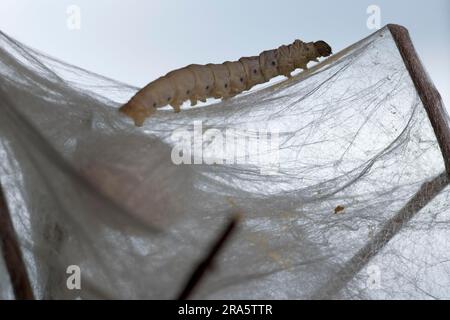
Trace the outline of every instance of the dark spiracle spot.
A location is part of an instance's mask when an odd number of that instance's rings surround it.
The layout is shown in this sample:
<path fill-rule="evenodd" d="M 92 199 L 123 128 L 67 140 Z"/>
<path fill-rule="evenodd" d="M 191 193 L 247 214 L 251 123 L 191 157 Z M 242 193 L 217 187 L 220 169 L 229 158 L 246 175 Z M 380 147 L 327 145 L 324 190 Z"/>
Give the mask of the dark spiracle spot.
<path fill-rule="evenodd" d="M 257 74 L 257 70 L 255 68 L 253 72 L 255 74 Z"/>
<path fill-rule="evenodd" d="M 206 86 L 206 90 L 209 90 L 209 86 Z"/>
<path fill-rule="evenodd" d="M 153 103 L 153 107 L 156 108 L 157 107 L 157 103 Z"/>
<path fill-rule="evenodd" d="M 244 80 L 241 76 L 240 81 L 241 82 L 245 81 Z"/>
<path fill-rule="evenodd" d="M 190 94 L 190 90 L 186 90 L 188 91 L 185 93 L 189 95 Z"/>
<path fill-rule="evenodd" d="M 274 61 L 272 61 L 272 66 L 276 66 L 276 62 Z"/>
<path fill-rule="evenodd" d="M 168 96 L 167 101 L 170 101 L 171 99 L 171 97 L 169 97 Z"/>
<path fill-rule="evenodd" d="M 226 87 L 224 88 L 228 88 L 228 84 L 223 85 Z"/>

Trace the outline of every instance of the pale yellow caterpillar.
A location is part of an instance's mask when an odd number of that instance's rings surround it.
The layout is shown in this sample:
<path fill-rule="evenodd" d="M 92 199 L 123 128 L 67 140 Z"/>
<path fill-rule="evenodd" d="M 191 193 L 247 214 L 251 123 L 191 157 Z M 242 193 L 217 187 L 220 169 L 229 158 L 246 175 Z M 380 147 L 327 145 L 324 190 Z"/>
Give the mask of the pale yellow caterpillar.
<path fill-rule="evenodd" d="M 264 51 L 258 56 L 244 57 L 234 62 L 227 61 L 222 64 L 192 65 L 172 71 L 150 83 L 138 92 L 123 106 L 119 110 L 134 120 L 136 126 L 142 126 L 146 118 L 154 113 L 156 109 L 168 105 L 172 106 L 175 112 L 180 112 L 181 106 L 185 101 L 190 100 L 192 107 L 199 101 L 205 102 L 207 98 L 226 99 L 232 97 L 257 85 L 266 82 L 280 74 L 290 78 L 292 73 L 296 68 L 307 69 L 307 64 L 311 61 L 317 62 L 319 57 L 326 57 L 332 54 L 332 48 L 324 41 L 305 43 L 296 39 L 293 44 L 281 46 L 277 49 Z"/>

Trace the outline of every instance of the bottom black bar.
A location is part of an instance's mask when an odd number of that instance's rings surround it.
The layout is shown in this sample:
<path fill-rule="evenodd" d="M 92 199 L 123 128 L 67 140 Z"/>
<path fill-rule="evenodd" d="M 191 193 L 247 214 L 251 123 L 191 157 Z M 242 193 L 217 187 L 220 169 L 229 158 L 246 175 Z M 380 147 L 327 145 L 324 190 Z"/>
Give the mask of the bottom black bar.
<path fill-rule="evenodd" d="M 16 318 L 22 314 L 29 313 L 35 316 L 41 314 L 48 316 L 54 315 L 58 319 L 69 317 L 73 319 L 83 319 L 87 316 L 103 316 L 108 312 L 119 318 L 129 319 L 133 316 L 145 319 L 271 319 L 312 319 L 326 316 L 364 319 L 365 318 L 384 318 L 398 311 L 402 317 L 412 316 L 416 318 L 422 315 L 428 318 L 432 317 L 432 313 L 447 310 L 450 303 L 438 301 L 302 301 L 236 301 L 52 301 L 0 301 L 0 310 L 4 313 L 10 311 Z"/>

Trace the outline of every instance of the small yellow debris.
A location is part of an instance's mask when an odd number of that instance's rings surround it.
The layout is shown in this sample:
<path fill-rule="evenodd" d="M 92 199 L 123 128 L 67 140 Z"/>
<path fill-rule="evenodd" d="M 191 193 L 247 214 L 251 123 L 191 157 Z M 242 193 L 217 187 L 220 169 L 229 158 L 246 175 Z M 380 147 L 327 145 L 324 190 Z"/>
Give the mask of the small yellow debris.
<path fill-rule="evenodd" d="M 334 214 L 343 214 L 345 209 L 345 207 L 340 205 L 338 206 L 334 209 Z"/>

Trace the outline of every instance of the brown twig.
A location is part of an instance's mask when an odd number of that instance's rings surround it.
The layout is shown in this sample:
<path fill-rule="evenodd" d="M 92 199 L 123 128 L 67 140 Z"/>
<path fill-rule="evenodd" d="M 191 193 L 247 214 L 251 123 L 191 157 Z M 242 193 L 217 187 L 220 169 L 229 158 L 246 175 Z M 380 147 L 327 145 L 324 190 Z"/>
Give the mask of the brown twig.
<path fill-rule="evenodd" d="M 235 230 L 239 220 L 239 216 L 235 215 L 229 222 L 225 228 L 214 243 L 208 253 L 197 266 L 194 270 L 186 284 L 177 299 L 180 300 L 187 300 L 192 294 L 195 289 L 199 284 L 202 280 L 207 272 L 213 267 L 214 261 L 216 257 L 229 239 L 234 230 Z"/>
<path fill-rule="evenodd" d="M 12 287 L 15 296 L 17 300 L 34 300 L 34 296 L 20 249 L 10 214 L 1 185 L 0 186 L 0 244 L 7 270 L 9 274 Z"/>
<path fill-rule="evenodd" d="M 425 108 L 434 131 L 442 153 L 444 158 L 447 173 L 450 178 L 450 125 L 448 121 L 448 116 L 441 97 L 438 91 L 429 77 L 421 62 L 410 37 L 407 29 L 399 25 L 389 24 L 388 27 L 399 50 L 404 62 L 421 100 Z"/>

